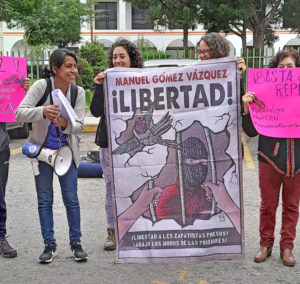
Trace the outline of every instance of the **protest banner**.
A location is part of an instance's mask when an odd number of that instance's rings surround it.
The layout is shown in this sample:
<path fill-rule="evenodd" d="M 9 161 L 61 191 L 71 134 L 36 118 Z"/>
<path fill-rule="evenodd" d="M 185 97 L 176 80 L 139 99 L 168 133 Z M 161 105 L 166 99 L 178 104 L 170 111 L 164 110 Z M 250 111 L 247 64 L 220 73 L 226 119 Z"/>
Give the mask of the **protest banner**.
<path fill-rule="evenodd" d="M 243 239 L 241 161 L 239 98 L 239 82 L 236 69 L 236 57 L 214 60 L 210 60 L 182 68 L 163 68 L 151 69 L 117 68 L 107 70 L 105 85 L 107 118 L 113 181 L 112 187 L 115 204 L 115 216 L 117 247 L 117 262 L 188 261 L 202 259 L 219 259 L 239 257 L 243 255 Z"/>
<path fill-rule="evenodd" d="M 22 85 L 24 80 L 27 75 L 27 69 L 26 58 L 12 57 L 4 56 L 0 56 L 0 122 L 15 122 L 16 120 L 14 114 L 17 107 L 18 107 L 25 95 L 25 91 Z"/>
<path fill-rule="evenodd" d="M 300 68 L 268 68 L 266 69 L 249 69 L 248 74 L 248 91 L 253 92 L 258 99 L 256 102 L 249 104 L 250 108 L 250 113 L 252 121 L 258 133 L 269 137 L 286 138 L 300 138 L 300 114 L 299 110 L 300 100 Z"/>

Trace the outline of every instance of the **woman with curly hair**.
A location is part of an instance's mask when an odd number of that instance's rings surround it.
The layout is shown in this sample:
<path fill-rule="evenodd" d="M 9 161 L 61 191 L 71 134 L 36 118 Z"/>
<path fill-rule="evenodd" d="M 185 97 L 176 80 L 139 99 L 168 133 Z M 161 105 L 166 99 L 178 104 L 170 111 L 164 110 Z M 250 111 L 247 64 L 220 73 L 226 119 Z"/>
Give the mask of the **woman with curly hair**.
<path fill-rule="evenodd" d="M 229 56 L 229 54 L 230 50 L 228 41 L 223 37 L 217 33 L 213 32 L 207 34 L 202 37 L 201 38 L 197 45 L 198 47 L 198 52 L 201 60 L 205 60 L 209 59 L 220 58 Z"/>
<path fill-rule="evenodd" d="M 213 32 L 212 33 L 208 33 L 203 36 L 197 44 L 198 49 L 198 53 L 201 60 L 206 60 L 210 59 L 221 58 L 229 56 L 230 50 L 229 43 L 226 38 L 225 38 L 217 33 Z M 237 62 L 237 69 L 241 71 L 241 76 L 244 71 L 245 73 L 246 67 L 245 62 L 243 58 L 239 58 Z"/>
<path fill-rule="evenodd" d="M 100 71 L 94 79 L 95 87 L 93 97 L 90 108 L 92 115 L 96 117 L 100 117 L 100 121 L 98 127 L 96 135 L 95 143 L 101 147 L 100 152 L 100 160 L 106 184 L 106 197 L 105 206 L 108 226 L 107 231 L 108 235 L 104 245 L 104 250 L 113 250 L 116 248 L 114 224 L 113 211 L 113 205 L 111 187 L 111 182 L 112 178 L 109 169 L 109 157 L 107 133 L 107 128 L 105 116 L 105 106 L 103 86 L 103 80 L 106 75 L 106 71 Z M 137 47 L 131 42 L 125 39 L 119 39 L 112 45 L 108 55 L 108 60 L 107 62 L 108 68 L 116 67 L 139 68 L 143 68 L 143 60 Z"/>
<path fill-rule="evenodd" d="M 296 235 L 296 228 L 299 216 L 300 186 L 300 138 L 276 138 L 259 135 L 258 151 L 259 169 L 258 167 L 260 194 L 261 198 L 260 211 L 260 222 L 259 226 L 260 238 L 260 247 L 254 257 L 254 262 L 264 262 L 271 254 L 274 241 L 274 234 L 276 219 L 276 212 L 278 205 L 281 186 L 282 186 L 282 223 L 280 232 L 281 236 L 280 243 L 280 254 L 284 265 L 289 266 L 294 266 L 296 262 L 292 252 Z M 291 68 L 300 67 L 300 57 L 298 52 L 293 49 L 288 50 L 283 50 L 277 53 L 270 63 L 268 68 Z M 244 114 L 242 120 L 242 125 L 243 129 L 248 136 L 253 137 L 258 134 L 253 125 L 249 112 L 249 108 L 248 104 L 254 101 L 255 97 L 255 93 L 247 92 L 242 98 L 244 106 Z"/>

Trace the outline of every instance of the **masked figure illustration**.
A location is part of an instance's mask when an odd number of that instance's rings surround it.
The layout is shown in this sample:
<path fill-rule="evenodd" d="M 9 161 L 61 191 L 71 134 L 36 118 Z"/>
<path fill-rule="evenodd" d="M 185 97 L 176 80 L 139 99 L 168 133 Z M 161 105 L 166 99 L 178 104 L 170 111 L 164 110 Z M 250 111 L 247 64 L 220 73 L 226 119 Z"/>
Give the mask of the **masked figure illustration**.
<path fill-rule="evenodd" d="M 190 137 L 182 142 L 182 153 L 181 157 L 182 167 L 183 199 L 180 195 L 180 187 L 179 180 L 176 184 L 165 187 L 158 204 L 155 209 L 157 220 L 172 218 L 180 225 L 191 225 L 197 219 L 209 219 L 212 215 L 212 194 L 210 190 L 202 186 L 207 176 L 208 168 L 208 153 L 203 142 L 198 138 L 194 137 Z M 182 219 L 182 210 L 184 210 L 185 222 Z M 184 200 L 184 208 L 182 208 L 182 200 Z"/>

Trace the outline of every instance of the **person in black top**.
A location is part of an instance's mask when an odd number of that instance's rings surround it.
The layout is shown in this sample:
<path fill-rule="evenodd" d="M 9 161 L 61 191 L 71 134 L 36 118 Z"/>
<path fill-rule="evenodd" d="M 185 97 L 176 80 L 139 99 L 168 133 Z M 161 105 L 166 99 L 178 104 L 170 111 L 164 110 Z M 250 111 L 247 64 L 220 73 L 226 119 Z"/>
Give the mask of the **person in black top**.
<path fill-rule="evenodd" d="M 107 127 L 105 115 L 105 103 L 103 87 L 103 80 L 106 75 L 105 71 L 100 71 L 94 79 L 95 86 L 92 101 L 90 106 L 90 110 L 93 116 L 101 118 L 97 129 L 95 143 L 101 147 L 100 152 L 100 160 L 106 184 L 106 197 L 105 206 L 108 226 L 107 230 L 108 236 L 104 244 L 104 250 L 113 250 L 116 248 L 113 212 L 113 205 L 111 187 L 111 182 L 112 178 L 109 169 L 109 159 L 107 131 Z M 126 67 L 143 68 L 143 61 L 140 53 L 137 47 L 129 41 L 125 39 L 118 39 L 112 46 L 108 54 L 108 63 L 107 61 L 108 68 L 117 67 Z"/>
<path fill-rule="evenodd" d="M 0 253 L 3 257 L 8 258 L 12 258 L 17 256 L 17 251 L 10 246 L 6 238 L 6 216 L 7 218 L 6 210 L 5 193 L 8 176 L 9 168 L 9 161 L 10 155 L 9 142 L 10 144 L 9 136 L 6 129 L 6 122 L 0 122 Z M 30 79 L 26 77 L 23 83 L 24 90 L 28 92 Z"/>
<path fill-rule="evenodd" d="M 264 262 L 271 254 L 274 241 L 274 233 L 276 218 L 276 212 L 279 201 L 280 189 L 282 185 L 282 218 L 280 246 L 280 252 L 284 266 L 294 266 L 296 261 L 292 253 L 294 245 L 293 243 L 296 236 L 296 228 L 299 216 L 300 186 L 300 138 L 276 138 L 259 135 L 258 150 L 259 170 L 259 183 L 261 196 L 260 213 L 260 223 L 259 227 L 260 235 L 260 247 L 254 257 L 254 262 Z M 281 50 L 271 61 L 269 65 L 270 68 L 291 68 L 300 67 L 300 56 L 296 50 Z M 244 108 L 244 113 L 242 119 L 242 127 L 246 134 L 251 137 L 258 135 L 250 117 L 248 104 L 255 100 L 255 94 L 248 92 L 242 97 Z"/>

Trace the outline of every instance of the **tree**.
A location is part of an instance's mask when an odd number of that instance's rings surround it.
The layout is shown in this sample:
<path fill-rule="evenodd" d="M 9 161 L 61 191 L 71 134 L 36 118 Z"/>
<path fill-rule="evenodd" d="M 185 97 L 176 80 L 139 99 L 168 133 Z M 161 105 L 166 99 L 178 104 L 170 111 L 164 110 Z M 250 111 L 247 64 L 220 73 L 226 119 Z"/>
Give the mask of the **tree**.
<path fill-rule="evenodd" d="M 264 47 L 264 42 L 268 34 L 271 30 L 273 35 L 273 31 L 271 25 L 279 21 L 281 17 L 281 11 L 280 7 L 282 0 L 247 0 L 251 9 L 249 15 L 249 28 L 253 33 L 253 48 L 260 49 Z"/>
<path fill-rule="evenodd" d="M 149 14 L 152 21 L 157 21 L 157 25 L 167 27 L 170 29 L 183 29 L 183 47 L 185 51 L 186 56 L 188 56 L 188 29 L 194 29 L 199 16 L 198 14 L 199 8 L 197 1 L 193 0 L 125 0 L 126 2 L 130 2 L 136 6 L 140 9 L 145 10 L 149 9 Z"/>
<path fill-rule="evenodd" d="M 94 77 L 98 74 L 100 70 L 103 70 L 107 68 L 106 63 L 107 56 L 106 51 L 104 47 L 101 43 L 94 42 L 92 43 L 87 43 L 81 47 L 78 54 L 79 58 L 83 58 L 92 66 L 93 72 L 93 76 L 91 79 L 93 82 Z"/>
<path fill-rule="evenodd" d="M 204 28 L 209 32 L 217 32 L 222 31 L 226 33 L 231 32 L 240 37 L 241 37 L 242 43 L 243 51 L 246 51 L 246 35 L 247 23 L 246 19 L 248 14 L 249 13 L 245 14 L 244 5 L 242 0 L 232 1 L 229 4 L 229 1 L 221 0 L 208 1 L 200 0 L 201 11 L 199 21 L 204 24 Z"/>
<path fill-rule="evenodd" d="M 279 21 L 281 14 L 281 0 L 238 0 L 234 1 L 218 0 L 213 0 L 209 1 L 203 0 L 199 0 L 199 4 L 201 7 L 200 21 L 204 23 L 204 27 L 211 31 L 218 31 L 231 32 L 241 37 L 242 39 L 243 51 L 245 54 L 246 48 L 246 30 L 248 29 L 253 32 L 253 46 L 257 51 L 263 48 L 265 42 L 272 43 L 275 39 L 271 25 Z"/>
<path fill-rule="evenodd" d="M 90 9 L 89 5 L 82 3 L 78 0 L 67 0 L 63 1 L 59 0 L 30 0 L 22 1 L 19 0 L 15 1 L 4 1 L 7 2 L 13 2 L 8 4 L 4 8 L 8 16 L 3 20 L 7 21 L 10 27 L 21 25 L 25 31 L 25 38 L 28 44 L 32 46 L 45 45 L 64 47 L 70 44 L 74 44 L 80 41 L 80 29 L 84 22 L 90 20 Z M 16 9 L 18 2 L 25 9 Z"/>
<path fill-rule="evenodd" d="M 93 88 L 94 82 L 93 84 L 94 74 L 93 69 L 86 59 L 81 57 L 78 57 L 78 65 L 77 63 L 78 69 L 78 75 L 76 79 L 76 84 L 83 87 L 86 90 L 92 90 Z"/>
<path fill-rule="evenodd" d="M 283 6 L 283 27 L 286 28 L 290 28 L 300 30 L 300 9 L 299 0 L 285 0 Z"/>
<path fill-rule="evenodd" d="M 16 15 L 17 14 L 21 14 L 25 16 L 30 15 L 32 12 L 34 8 L 35 2 L 34 0 L 16 0 L 12 1 L 6 0 L 0 0 L 0 21 L 10 22 Z"/>

